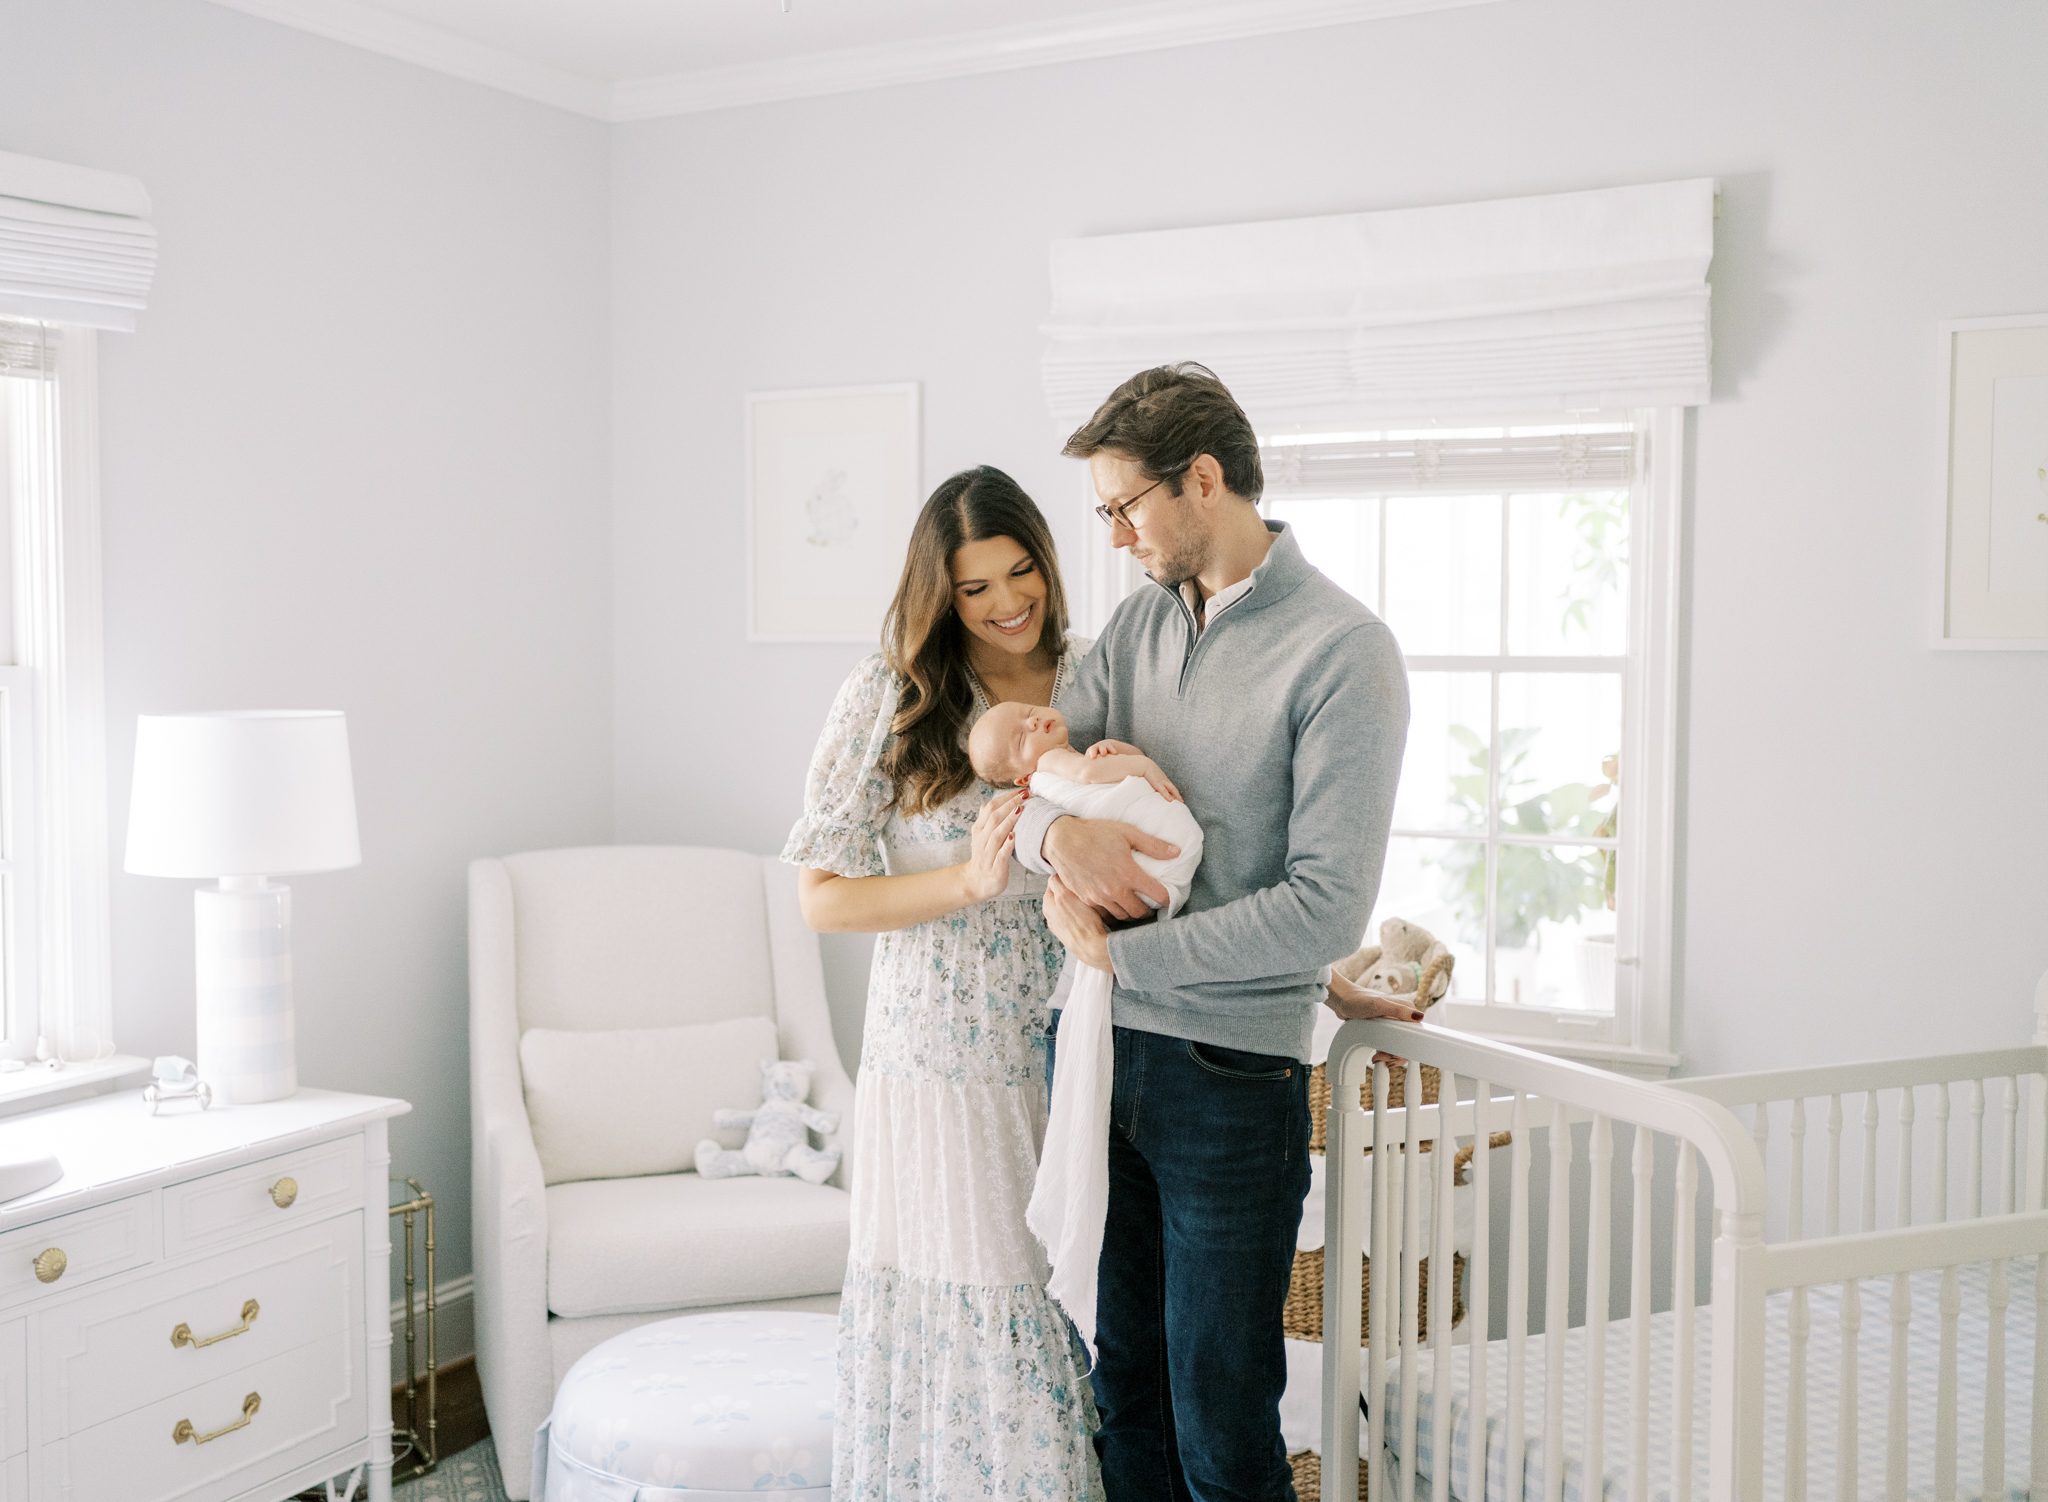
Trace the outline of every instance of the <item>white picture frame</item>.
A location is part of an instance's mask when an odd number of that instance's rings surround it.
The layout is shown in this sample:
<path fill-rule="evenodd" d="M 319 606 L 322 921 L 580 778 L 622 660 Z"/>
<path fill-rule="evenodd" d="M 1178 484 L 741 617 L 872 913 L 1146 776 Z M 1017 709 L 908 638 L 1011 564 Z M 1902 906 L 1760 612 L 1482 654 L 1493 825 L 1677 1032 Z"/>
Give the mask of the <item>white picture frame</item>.
<path fill-rule="evenodd" d="M 1941 530 L 1936 556 L 1942 561 L 1935 646 L 1950 650 L 2048 650 L 2048 313 L 1949 321 L 1941 324 L 1941 400 L 1945 438 Z"/>
<path fill-rule="evenodd" d="M 746 394 L 746 640 L 769 643 L 879 643 L 882 618 L 900 577 L 911 529 L 921 504 L 921 383 L 906 382 L 865 386 L 754 392 Z"/>

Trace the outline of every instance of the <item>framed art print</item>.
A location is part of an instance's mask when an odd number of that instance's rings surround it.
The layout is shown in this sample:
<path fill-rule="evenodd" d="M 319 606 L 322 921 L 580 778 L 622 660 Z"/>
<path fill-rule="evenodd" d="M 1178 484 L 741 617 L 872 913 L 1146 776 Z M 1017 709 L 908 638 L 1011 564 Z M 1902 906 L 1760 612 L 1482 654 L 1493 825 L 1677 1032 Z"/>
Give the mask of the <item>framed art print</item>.
<path fill-rule="evenodd" d="M 879 642 L 883 614 L 899 581 L 911 528 L 920 503 L 920 387 L 913 382 L 862 387 L 748 393 L 746 400 L 748 582 L 746 636 L 750 642 Z"/>
<path fill-rule="evenodd" d="M 2048 314 L 1948 322 L 1941 325 L 1947 442 L 1943 546 L 1943 591 L 1938 646 L 1955 649 L 2048 649 Z"/>

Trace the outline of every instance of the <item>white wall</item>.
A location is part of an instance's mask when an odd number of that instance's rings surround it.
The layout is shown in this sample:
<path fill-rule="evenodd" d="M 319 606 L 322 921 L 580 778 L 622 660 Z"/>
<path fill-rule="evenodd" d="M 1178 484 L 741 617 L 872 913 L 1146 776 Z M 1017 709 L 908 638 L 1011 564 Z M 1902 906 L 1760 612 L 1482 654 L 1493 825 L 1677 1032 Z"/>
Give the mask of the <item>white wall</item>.
<path fill-rule="evenodd" d="M 1697 417 L 1690 543 L 1682 914 L 1683 1049 L 1696 1072 L 2009 1042 L 2028 1036 L 2031 983 L 2048 962 L 2047 654 L 1941 655 L 1929 650 L 1930 510 L 1940 495 L 1934 327 L 1941 318 L 2048 309 L 2048 96 L 2038 81 L 2048 17 L 2024 3 L 1645 7 L 1604 0 L 1510 0 L 1503 4 L 1254 41 L 618 127 L 613 140 L 617 834 L 775 850 L 799 807 L 804 765 L 833 690 L 860 653 L 842 648 L 747 645 L 742 638 L 742 392 L 753 389 L 919 379 L 926 383 L 926 485 L 971 462 L 1002 464 L 1060 516 L 1067 566 L 1102 540 L 1084 527 L 1035 382 L 1049 240 L 1065 236 L 1459 201 L 1704 175 L 1725 184 L 1714 279 L 1717 400 Z M 842 1048 L 856 1046 L 860 947 L 832 950 Z"/>
<path fill-rule="evenodd" d="M 338 706 L 350 717 L 365 860 L 358 870 L 293 880 L 300 1066 L 304 1084 L 405 1096 L 414 1109 L 392 1129 L 393 1172 L 418 1176 L 439 1198 L 439 1274 L 449 1280 L 469 1270 L 464 865 L 475 854 L 608 838 L 610 823 L 608 248 L 606 128 L 193 0 L 8 0 L 0 24 L 0 148 L 134 174 L 149 188 L 161 239 L 161 273 L 137 334 L 101 336 L 111 826 L 118 873 L 136 712 L 219 707 Z M 115 1036 L 124 1050 L 193 1052 L 191 883 L 114 876 Z"/>

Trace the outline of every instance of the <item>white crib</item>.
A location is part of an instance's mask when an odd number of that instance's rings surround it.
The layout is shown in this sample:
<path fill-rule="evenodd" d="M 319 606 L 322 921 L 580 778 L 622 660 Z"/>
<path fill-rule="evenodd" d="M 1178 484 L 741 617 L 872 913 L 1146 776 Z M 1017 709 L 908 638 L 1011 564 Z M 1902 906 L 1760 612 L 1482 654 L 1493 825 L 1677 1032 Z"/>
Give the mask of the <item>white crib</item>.
<path fill-rule="evenodd" d="M 1719 1502 L 2048 1497 L 2048 1218 L 2042 1204 L 2048 1140 L 2048 981 L 2044 977 L 2031 1047 L 1651 1084 L 1428 1025 L 1346 1023 L 1330 1049 L 1321 1445 L 1322 1502 L 1354 1502 L 1365 1456 L 1371 1498 L 1419 1502 Z M 1458 1142 L 1507 1127 L 1513 1146 L 1475 1155 L 1465 1321 L 1452 1330 L 1450 1279 L 1429 1279 L 1428 1343 L 1417 1342 L 1417 1254 L 1453 1240 L 1452 1152 L 1418 1150 L 1441 1133 Z M 1406 1099 L 1421 1100 L 1420 1065 L 1443 1070 L 1440 1104 L 1390 1111 L 1378 1049 L 1407 1058 Z M 1699 1190 L 1711 1187 L 1710 1299 L 1696 1303 Z M 1496 1180 L 1505 1173 L 1506 1227 L 1497 1237 Z M 1432 1176 L 1434 1225 L 1424 1225 L 1422 1178 Z M 1540 1197 L 1546 1232 L 1532 1247 L 1532 1201 Z M 1370 1251 L 1371 1296 L 1361 1298 L 1361 1257 Z M 1504 1339 L 1486 1339 L 1495 1311 L 1504 1311 Z M 1362 1302 L 1372 1325 L 1361 1353 Z"/>

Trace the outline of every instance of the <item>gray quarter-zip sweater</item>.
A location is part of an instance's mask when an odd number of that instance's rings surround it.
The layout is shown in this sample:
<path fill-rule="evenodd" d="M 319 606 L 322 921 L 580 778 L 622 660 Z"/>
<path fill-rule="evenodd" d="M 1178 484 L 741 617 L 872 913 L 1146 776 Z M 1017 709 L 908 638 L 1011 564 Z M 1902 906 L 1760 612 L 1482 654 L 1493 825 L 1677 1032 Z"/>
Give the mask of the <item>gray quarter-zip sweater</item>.
<path fill-rule="evenodd" d="M 1060 704 L 1077 749 L 1106 737 L 1129 742 L 1161 764 L 1204 829 L 1204 854 L 1185 907 L 1174 919 L 1112 932 L 1113 1022 L 1120 1027 L 1308 1061 L 1315 1006 L 1321 1001 L 1329 966 L 1358 947 L 1376 899 L 1408 722 L 1407 675 L 1391 632 L 1372 612 L 1307 563 L 1285 524 L 1267 522 L 1275 537 L 1249 591 L 1201 630 L 1179 593 L 1148 584 L 1122 603 L 1066 688 Z M 1048 874 L 1041 842 L 1060 811 L 1033 798 L 1018 821 L 1016 850 L 1026 867 Z"/>

